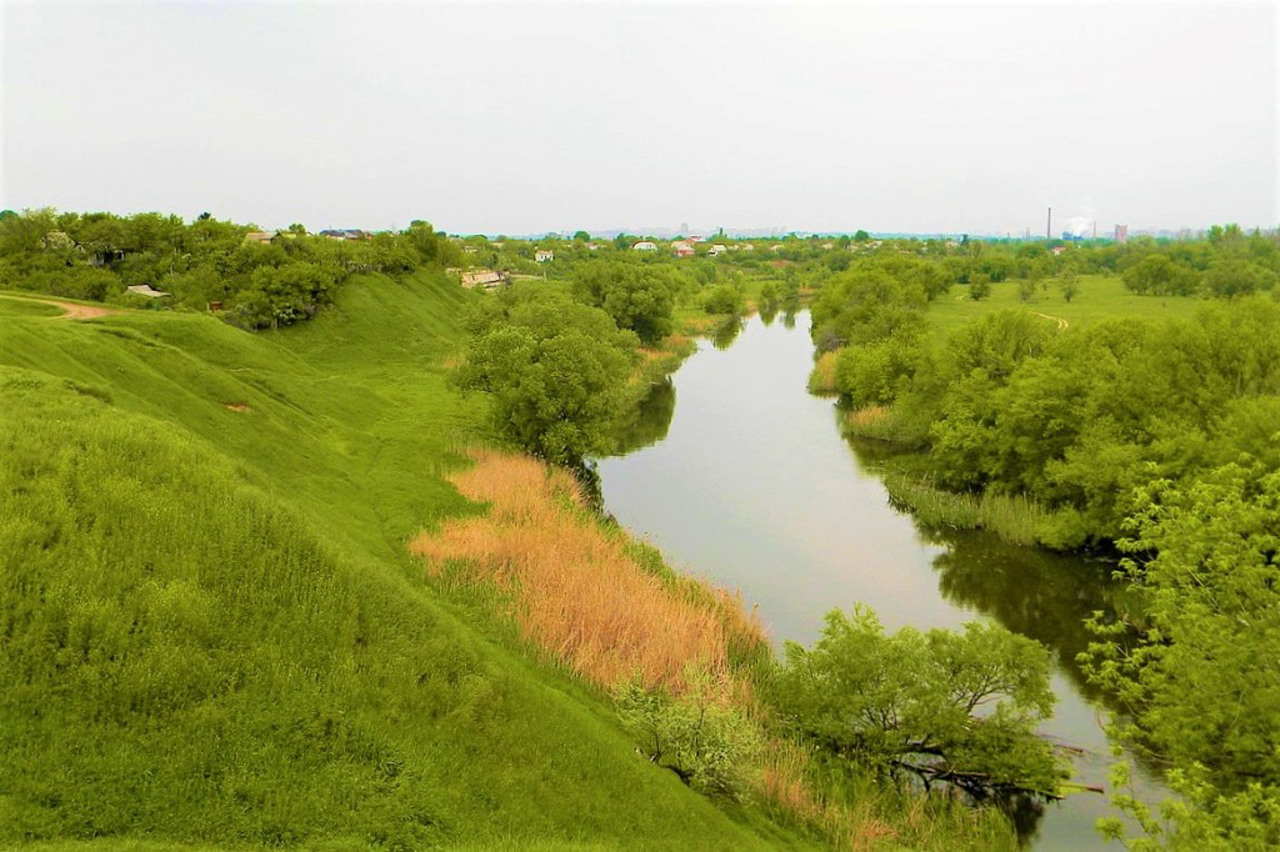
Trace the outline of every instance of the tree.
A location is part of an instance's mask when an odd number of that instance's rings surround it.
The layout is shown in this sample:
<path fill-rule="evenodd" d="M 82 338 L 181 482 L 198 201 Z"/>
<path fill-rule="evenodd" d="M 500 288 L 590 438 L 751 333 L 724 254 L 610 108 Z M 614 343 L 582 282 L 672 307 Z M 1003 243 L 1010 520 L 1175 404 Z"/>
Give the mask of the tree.
<path fill-rule="evenodd" d="M 623 262 L 588 263 L 581 267 L 574 279 L 573 289 L 576 296 L 588 304 L 601 308 L 613 318 L 618 327 L 634 331 L 646 345 L 655 345 L 673 330 L 674 296 L 678 283 L 672 270 L 666 267 Z"/>
<path fill-rule="evenodd" d="M 1074 270 L 1067 270 L 1061 277 L 1059 283 L 1059 289 L 1064 300 L 1069 304 L 1079 291 L 1078 277 Z"/>
<path fill-rule="evenodd" d="M 1210 837 L 1219 848 L 1274 848 L 1280 841 L 1280 620 L 1275 591 L 1280 574 L 1280 474 L 1262 464 L 1243 466 L 1230 463 L 1197 482 L 1182 486 L 1162 479 L 1141 490 L 1128 529 L 1133 537 L 1119 542 L 1137 599 L 1143 604 L 1145 632 L 1135 638 L 1126 624 L 1106 624 L 1098 613 L 1091 624 L 1101 637 L 1082 658 L 1092 679 L 1114 692 L 1135 721 L 1121 727 L 1122 736 L 1156 751 L 1173 766 L 1193 807 L 1174 814 L 1180 842 Z M 1210 844 L 1187 842 L 1185 848 L 1210 848 Z"/>
<path fill-rule="evenodd" d="M 1124 272 L 1122 278 L 1126 287 L 1139 295 L 1169 296 L 1174 295 L 1190 295 L 1195 292 L 1198 283 L 1195 271 L 1179 265 L 1163 254 L 1149 254 Z"/>
<path fill-rule="evenodd" d="M 991 284 L 990 277 L 983 273 L 975 273 L 970 276 L 969 290 L 970 300 L 979 301 L 989 296 L 991 292 Z"/>
<path fill-rule="evenodd" d="M 941 781 L 953 784 L 980 798 L 996 793 L 1030 792 L 1054 798 L 1065 772 L 1050 746 L 1035 735 L 1035 724 L 1050 715 L 1054 698 L 1049 687 L 1049 653 L 1042 645 L 992 624 L 969 623 L 961 634 L 937 629 L 924 633 L 908 627 L 889 637 L 872 611 L 857 605 L 849 616 L 838 610 L 828 614 L 822 636 L 810 650 L 787 642 L 784 662 L 769 690 L 784 719 L 800 734 L 838 758 L 866 763 L 893 777 L 909 772 L 928 786 Z"/>
<path fill-rule="evenodd" d="M 1274 272 L 1255 263 L 1242 260 L 1229 260 L 1216 261 L 1205 275 L 1204 279 L 1207 289 L 1217 298 L 1232 298 L 1274 288 L 1277 278 Z"/>
<path fill-rule="evenodd" d="M 861 243 L 867 242 L 871 239 L 869 234 L 866 230 L 860 229 L 856 231 L 856 232 L 853 238 L 854 241 Z"/>
<path fill-rule="evenodd" d="M 473 332 L 465 360 L 453 377 L 460 387 L 492 393 L 492 421 L 499 432 L 528 452 L 550 462 L 570 466 L 581 466 L 589 455 L 608 448 L 608 427 L 618 414 L 622 392 L 632 364 L 635 336 L 620 332 L 608 314 L 551 291 L 515 287 L 501 295 L 490 308 L 472 321 Z"/>

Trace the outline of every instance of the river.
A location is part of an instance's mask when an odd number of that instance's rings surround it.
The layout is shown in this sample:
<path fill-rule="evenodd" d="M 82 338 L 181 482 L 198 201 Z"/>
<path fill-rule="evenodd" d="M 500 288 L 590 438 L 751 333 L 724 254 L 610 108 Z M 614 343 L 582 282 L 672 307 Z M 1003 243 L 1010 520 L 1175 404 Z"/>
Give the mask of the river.
<path fill-rule="evenodd" d="M 626 528 L 660 548 L 673 567 L 741 591 L 779 646 L 785 639 L 810 645 L 819 635 L 826 612 L 860 602 L 871 606 L 889 631 L 902 626 L 955 628 L 970 620 L 989 618 L 1048 645 L 1055 655 L 1052 685 L 1059 702 L 1041 733 L 1082 751 L 1074 760 L 1077 782 L 1106 786 L 1106 768 L 1114 761 L 1102 725 L 1105 709 L 1073 661 L 1089 640 L 1081 620 L 1093 610 L 1107 608 L 1104 593 L 1111 565 L 1008 545 L 991 535 L 969 532 L 943 536 L 921 532 L 908 515 L 895 511 L 874 468 L 874 447 L 859 447 L 840 436 L 836 405 L 805 390 L 813 355 L 807 310 L 766 324 L 758 315 L 747 320 L 734 340 L 733 328 L 700 346 L 671 379 L 655 388 L 628 436 L 629 453 L 598 462 L 605 506 Z M 1020 814 L 1020 832 L 1032 847 L 1043 850 L 1105 848 L 1094 822 L 1112 811 L 1103 795 L 1082 792 L 1045 806 L 1043 813 Z M 1136 765 L 1137 795 L 1151 802 L 1163 794 L 1152 775 Z"/>

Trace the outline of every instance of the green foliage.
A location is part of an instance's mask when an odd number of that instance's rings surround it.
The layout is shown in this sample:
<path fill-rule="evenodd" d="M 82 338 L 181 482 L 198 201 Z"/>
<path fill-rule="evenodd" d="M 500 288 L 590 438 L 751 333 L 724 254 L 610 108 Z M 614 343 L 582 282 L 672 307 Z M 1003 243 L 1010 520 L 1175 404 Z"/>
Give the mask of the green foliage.
<path fill-rule="evenodd" d="M 970 277 L 969 286 L 969 296 L 972 301 L 980 301 L 990 296 L 992 290 L 990 277 L 984 273 L 978 273 Z"/>
<path fill-rule="evenodd" d="M 811 306 L 814 328 L 814 338 L 820 352 L 844 346 L 870 343 L 887 338 L 894 334 L 924 328 L 923 310 L 929 299 L 923 284 L 909 275 L 897 276 L 882 264 L 863 264 L 834 277 L 825 284 Z"/>
<path fill-rule="evenodd" d="M 1218 298 L 1233 298 L 1273 290 L 1277 281 L 1277 272 L 1253 262 L 1236 259 L 1218 260 L 1205 274 L 1204 282 L 1209 293 Z"/>
<path fill-rule="evenodd" d="M 1026 791 L 1055 796 L 1064 770 L 1049 745 L 1035 735 L 1035 724 L 1050 714 L 1053 700 L 1048 681 L 1049 654 L 1040 644 L 995 625 L 968 624 L 962 634 L 934 629 L 925 634 L 908 627 L 888 637 L 873 613 L 857 606 L 849 616 L 837 610 L 828 614 L 822 637 L 810 650 L 788 642 L 784 663 L 770 689 L 775 705 L 796 731 L 845 760 L 864 762 L 893 776 L 907 771 L 927 784 L 947 781 L 981 798 L 998 791 Z"/>
<path fill-rule="evenodd" d="M 896 400 L 900 387 L 911 380 L 919 363 L 920 349 L 916 328 L 902 328 L 884 339 L 858 346 L 848 346 L 838 351 L 834 389 L 860 406 L 886 404 Z"/>
<path fill-rule="evenodd" d="M 1109 639 L 1093 647 L 1093 675 L 1141 713 L 1132 732 L 1179 766 L 1206 765 L 1216 785 L 1229 791 L 1253 780 L 1280 789 L 1280 611 L 1275 598 L 1280 575 L 1280 473 L 1257 464 L 1246 468 L 1232 463 L 1182 487 L 1161 479 L 1140 490 L 1134 501 L 1134 515 L 1125 525 L 1134 535 L 1119 544 L 1131 557 L 1124 564 L 1142 600 L 1146 630 L 1135 644 L 1112 628 L 1099 627 Z"/>
<path fill-rule="evenodd" d="M 608 314 L 546 289 L 517 287 L 504 292 L 476 317 L 465 361 L 455 376 L 459 386 L 492 394 L 492 418 L 498 432 L 525 450 L 556 464 L 579 466 L 589 454 L 603 452 L 609 447 L 609 426 L 620 412 L 623 391 L 634 358 L 635 336 L 619 331 Z"/>
<path fill-rule="evenodd" d="M 707 292 L 703 299 L 703 307 L 706 313 L 736 316 L 745 309 L 745 298 L 740 288 L 732 283 L 723 283 L 716 286 Z"/>
<path fill-rule="evenodd" d="M 679 698 L 649 690 L 637 683 L 628 684 L 616 696 L 616 705 L 623 722 L 636 737 L 645 756 L 654 763 L 670 770 L 691 787 L 710 795 L 743 801 L 749 794 L 752 778 L 752 767 L 758 764 L 764 743 L 759 728 L 734 707 L 724 705 L 715 695 L 711 684 L 704 679 L 695 681 L 691 690 Z"/>
<path fill-rule="evenodd" d="M 615 262 L 597 262 L 582 265 L 574 276 L 573 289 L 576 296 L 587 304 L 603 309 L 615 322 L 619 328 L 632 330 L 646 345 L 654 345 L 670 334 L 673 328 L 674 297 L 683 285 L 678 275 L 669 267 L 647 264 Z"/>
<path fill-rule="evenodd" d="M 1185 296 L 1196 292 L 1199 285 L 1197 272 L 1176 263 L 1165 254 L 1152 254 L 1143 258 L 1124 272 L 1123 279 L 1127 288 L 1140 295 L 1168 296 L 1172 295 Z"/>
<path fill-rule="evenodd" d="M 336 240 L 308 235 L 300 224 L 275 234 L 265 243 L 247 239 L 251 228 L 217 220 L 205 213 L 188 225 L 177 217 L 148 212 L 124 218 L 106 213 L 75 214 L 45 210 L 29 211 L 0 221 L 0 261 L 3 265 L 3 285 L 93 301 L 123 301 L 126 286 L 145 284 L 172 294 L 175 305 L 202 311 L 212 302 L 224 302 L 227 320 L 248 328 L 281 327 L 309 317 L 331 301 L 336 288 L 356 272 L 409 273 L 421 267 L 460 263 L 459 249 L 424 222 L 417 221 L 403 234 L 379 234 L 359 240 Z"/>

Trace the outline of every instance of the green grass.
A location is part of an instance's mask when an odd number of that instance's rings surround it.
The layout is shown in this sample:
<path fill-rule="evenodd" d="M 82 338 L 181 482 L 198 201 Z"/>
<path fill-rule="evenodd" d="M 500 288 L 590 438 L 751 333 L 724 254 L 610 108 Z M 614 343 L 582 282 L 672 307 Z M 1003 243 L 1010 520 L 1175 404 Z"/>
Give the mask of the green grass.
<path fill-rule="evenodd" d="M 993 284 L 991 295 L 982 301 L 970 300 L 967 286 L 957 285 L 930 305 L 926 315 L 932 328 L 942 332 L 951 332 L 973 320 L 1004 309 L 1018 309 L 1049 317 L 1046 321 L 1065 320 L 1069 326 L 1083 325 L 1105 319 L 1133 317 L 1148 319 L 1191 318 L 1204 300 L 1197 297 L 1166 297 L 1138 296 L 1126 289 L 1118 275 L 1085 275 L 1078 278 L 1079 292 L 1069 304 L 1063 299 L 1056 279 L 1048 279 L 1048 292 L 1037 288 L 1035 295 L 1027 302 L 1021 302 L 1019 294 L 1019 282 L 1014 280 Z"/>
<path fill-rule="evenodd" d="M 0 294 L 0 317 L 19 317 L 24 316 L 57 317 L 63 313 L 62 309 L 54 305 L 28 298 L 14 297 Z"/>
<path fill-rule="evenodd" d="M 720 808 L 638 756 L 611 709 L 594 690 L 504 644 L 427 586 L 404 544 L 422 526 L 475 510 L 444 479 L 466 444 L 486 438 L 480 399 L 461 399 L 446 386 L 443 364 L 460 344 L 456 316 L 469 296 L 437 276 L 421 275 L 401 284 L 369 276 L 346 285 L 335 308 L 300 329 L 250 335 L 197 313 L 130 311 L 91 321 L 54 320 L 37 313 L 0 314 L 0 764 L 0 847 L 151 849 L 194 847 L 420 848 L 427 845 L 778 848 L 805 842 L 750 808 Z"/>

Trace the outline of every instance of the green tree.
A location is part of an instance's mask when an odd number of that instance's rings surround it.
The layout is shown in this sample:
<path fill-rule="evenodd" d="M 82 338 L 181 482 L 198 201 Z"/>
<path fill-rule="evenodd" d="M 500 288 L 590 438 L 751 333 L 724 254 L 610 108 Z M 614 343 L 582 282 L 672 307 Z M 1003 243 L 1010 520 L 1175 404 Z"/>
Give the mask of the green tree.
<path fill-rule="evenodd" d="M 1064 301 L 1070 303 L 1079 291 L 1079 285 L 1078 276 L 1074 270 L 1069 269 L 1064 272 L 1059 281 L 1059 289 Z"/>
<path fill-rule="evenodd" d="M 648 345 L 655 345 L 673 330 L 674 296 L 679 284 L 674 272 L 667 267 L 629 262 L 595 262 L 583 265 L 574 277 L 573 291 L 579 299 L 608 313 L 620 328 L 632 330 Z"/>
<path fill-rule="evenodd" d="M 1200 835 L 1215 841 L 1197 848 L 1273 848 L 1280 843 L 1280 608 L 1275 600 L 1280 573 L 1280 473 L 1261 465 L 1228 464 L 1198 482 L 1180 485 L 1163 478 L 1140 490 L 1128 529 L 1133 537 L 1120 542 L 1134 592 L 1143 606 L 1145 631 L 1135 639 L 1124 624 L 1108 624 L 1097 614 L 1092 623 L 1101 638 L 1082 659 L 1092 678 L 1112 691 L 1132 714 L 1133 722 L 1119 726 L 1123 736 L 1169 760 L 1188 784 L 1194 809 L 1184 809 L 1175 823 L 1183 841 Z M 1232 845 L 1232 838 L 1253 837 L 1250 844 Z"/>
<path fill-rule="evenodd" d="M 803 736 L 839 758 L 866 763 L 891 775 L 910 773 L 928 785 L 947 781 L 981 798 L 995 792 L 1031 792 L 1055 797 L 1064 770 L 1050 746 L 1034 734 L 1037 722 L 1049 716 L 1054 698 L 1049 687 L 1049 655 L 1045 647 L 996 625 L 969 623 L 961 634 L 937 629 L 922 633 L 909 627 L 887 636 L 876 616 L 866 608 L 856 606 L 849 616 L 838 610 L 828 614 L 822 636 L 810 650 L 787 642 L 784 662 L 769 690 L 784 719 Z"/>
<path fill-rule="evenodd" d="M 454 376 L 459 387 L 492 393 L 492 420 L 499 433 L 525 450 L 552 463 L 580 467 L 588 456 L 608 449 L 609 427 L 620 411 L 622 393 L 633 362 L 635 335 L 620 332 L 608 314 L 550 291 L 516 287 L 501 294 L 491 307 L 472 321 L 473 332 L 465 360 Z"/>
<path fill-rule="evenodd" d="M 989 276 L 984 273 L 974 273 L 970 275 L 969 288 L 969 294 L 971 300 L 978 301 L 987 298 L 991 292 L 991 280 Z"/>

